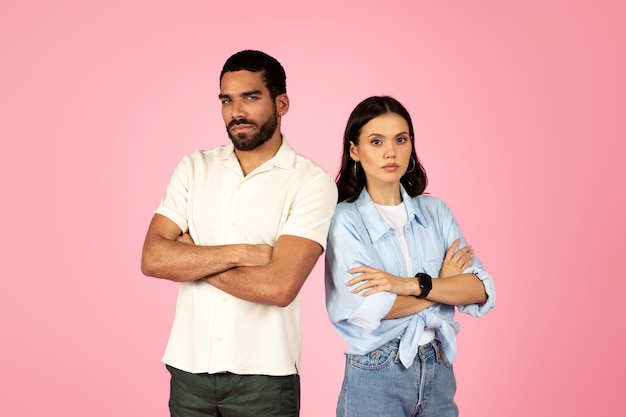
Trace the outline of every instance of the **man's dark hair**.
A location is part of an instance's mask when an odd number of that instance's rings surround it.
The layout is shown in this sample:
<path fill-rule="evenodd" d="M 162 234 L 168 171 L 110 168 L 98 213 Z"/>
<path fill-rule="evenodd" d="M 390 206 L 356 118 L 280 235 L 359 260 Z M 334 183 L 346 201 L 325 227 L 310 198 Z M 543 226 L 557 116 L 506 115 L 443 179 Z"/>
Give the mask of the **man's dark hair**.
<path fill-rule="evenodd" d="M 279 94 L 286 94 L 286 75 L 283 67 L 277 60 L 264 52 L 253 50 L 245 50 L 236 53 L 229 58 L 224 65 L 220 75 L 220 83 L 225 72 L 233 72 L 243 70 L 254 72 L 260 72 L 265 85 L 269 92 L 272 99 L 276 98 Z"/>
<path fill-rule="evenodd" d="M 350 115 L 347 124 L 344 134 L 342 159 L 340 171 L 336 179 L 339 197 L 338 202 L 346 201 L 352 202 L 357 199 L 366 183 L 366 178 L 362 169 L 358 169 L 354 161 L 350 156 L 350 148 L 351 142 L 358 146 L 361 130 L 370 120 L 387 113 L 394 113 L 405 119 L 408 125 L 412 148 L 411 157 L 414 162 L 414 167 L 409 169 L 402 177 L 400 181 L 410 196 L 414 197 L 423 193 L 427 184 L 427 178 L 426 173 L 418 158 L 415 150 L 413 126 L 409 112 L 398 100 L 388 96 L 374 96 L 366 99 L 357 105 Z"/>

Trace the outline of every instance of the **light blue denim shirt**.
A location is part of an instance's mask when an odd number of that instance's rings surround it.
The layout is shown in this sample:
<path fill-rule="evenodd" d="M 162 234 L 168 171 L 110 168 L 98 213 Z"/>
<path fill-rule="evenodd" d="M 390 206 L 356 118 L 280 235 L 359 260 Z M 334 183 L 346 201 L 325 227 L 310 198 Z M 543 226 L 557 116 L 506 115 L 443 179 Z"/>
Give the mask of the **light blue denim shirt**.
<path fill-rule="evenodd" d="M 441 340 L 447 360 L 451 362 L 456 358 L 456 334 L 459 330 L 459 324 L 453 321 L 455 310 L 454 305 L 436 304 L 414 315 L 393 319 L 382 319 L 390 310 L 396 298 L 395 293 L 383 292 L 367 296 L 352 293 L 346 282 L 353 277 L 347 270 L 359 266 L 370 266 L 400 277 L 414 277 L 417 272 L 425 272 L 435 278 L 439 273 L 446 251 L 456 238 L 461 238 L 461 248 L 467 244 L 452 213 L 445 203 L 436 197 L 422 195 L 411 198 L 401 186 L 402 198 L 408 214 L 408 221 L 404 231 L 413 267 L 413 271 L 407 271 L 395 230 L 386 223 L 365 189 L 353 203 L 342 202 L 337 205 L 330 227 L 325 262 L 326 305 L 330 320 L 339 333 L 348 343 L 347 354 L 366 354 L 395 338 L 401 336 L 399 351 L 400 359 L 407 368 L 411 365 L 418 349 L 418 344 L 424 329 L 435 329 L 436 339 Z M 463 272 L 474 274 L 483 282 L 488 299 L 485 303 L 458 306 L 459 312 L 481 317 L 495 306 L 495 289 L 492 277 L 484 270 L 478 258 L 474 256 L 474 264 Z"/>

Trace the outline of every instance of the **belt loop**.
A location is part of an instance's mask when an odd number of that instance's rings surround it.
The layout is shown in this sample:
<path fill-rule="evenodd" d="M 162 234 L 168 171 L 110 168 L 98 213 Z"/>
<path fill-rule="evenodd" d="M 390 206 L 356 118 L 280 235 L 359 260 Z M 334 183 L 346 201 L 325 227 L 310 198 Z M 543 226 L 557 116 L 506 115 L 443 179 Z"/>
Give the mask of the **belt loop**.
<path fill-rule="evenodd" d="M 438 363 L 441 363 L 442 359 L 442 346 L 440 341 L 436 339 L 433 339 L 432 344 L 433 347 L 435 352 L 436 358 Z"/>

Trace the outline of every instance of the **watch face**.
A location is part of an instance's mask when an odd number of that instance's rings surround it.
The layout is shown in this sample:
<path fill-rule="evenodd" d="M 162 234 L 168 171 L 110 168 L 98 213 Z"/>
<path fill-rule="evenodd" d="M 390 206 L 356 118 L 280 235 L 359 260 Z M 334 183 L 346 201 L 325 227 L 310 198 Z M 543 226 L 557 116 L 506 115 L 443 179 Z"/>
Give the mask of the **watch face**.
<path fill-rule="evenodd" d="M 422 289 L 426 289 L 430 290 L 432 287 L 430 274 L 429 276 L 427 273 L 418 273 L 417 275 L 420 288 Z"/>

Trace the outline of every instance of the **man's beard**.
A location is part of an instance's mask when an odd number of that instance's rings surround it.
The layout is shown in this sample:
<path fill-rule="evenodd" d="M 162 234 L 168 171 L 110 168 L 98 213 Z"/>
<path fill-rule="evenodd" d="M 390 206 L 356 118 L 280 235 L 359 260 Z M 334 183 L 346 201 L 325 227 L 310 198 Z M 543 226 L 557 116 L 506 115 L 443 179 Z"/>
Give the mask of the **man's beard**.
<path fill-rule="evenodd" d="M 230 128 L 238 124 L 246 124 L 257 127 L 256 123 L 250 120 L 244 118 L 232 120 L 227 127 L 227 133 L 233 144 L 236 149 L 242 151 L 249 151 L 258 147 L 270 139 L 275 132 L 278 126 L 278 116 L 275 108 L 273 113 L 260 127 L 258 133 L 250 137 L 246 133 L 242 133 L 235 135 L 231 133 Z"/>

